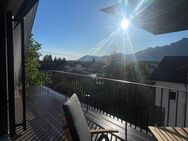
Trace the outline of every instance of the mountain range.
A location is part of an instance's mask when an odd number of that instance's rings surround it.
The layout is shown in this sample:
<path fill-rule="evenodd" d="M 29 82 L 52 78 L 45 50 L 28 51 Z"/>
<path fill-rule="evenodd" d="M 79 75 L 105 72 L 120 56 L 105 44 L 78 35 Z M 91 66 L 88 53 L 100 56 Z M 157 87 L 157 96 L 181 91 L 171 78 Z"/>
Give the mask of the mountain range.
<path fill-rule="evenodd" d="M 182 38 L 182 39 L 176 42 L 169 44 L 170 45 L 158 46 L 153 48 L 151 47 L 140 51 L 133 54 L 128 54 L 124 55 L 121 53 L 116 53 L 116 56 L 122 59 L 124 58 L 125 60 L 130 61 L 135 60 L 135 59 L 139 61 L 160 61 L 166 56 L 188 56 L 188 38 Z M 86 55 L 78 59 L 78 61 L 93 61 L 91 60 L 100 61 L 108 61 L 110 57 L 110 56 L 107 55 L 103 56 L 96 56 Z"/>

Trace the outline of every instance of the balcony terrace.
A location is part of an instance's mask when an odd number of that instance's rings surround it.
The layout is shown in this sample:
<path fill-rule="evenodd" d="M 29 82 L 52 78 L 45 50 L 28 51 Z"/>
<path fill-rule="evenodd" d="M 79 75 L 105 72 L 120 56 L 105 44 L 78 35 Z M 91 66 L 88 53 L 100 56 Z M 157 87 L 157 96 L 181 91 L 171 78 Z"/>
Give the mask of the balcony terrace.
<path fill-rule="evenodd" d="M 188 127 L 188 106 L 187 99 L 188 89 L 187 82 L 182 84 L 184 89 L 179 89 L 142 84 L 119 80 L 104 78 L 92 77 L 84 75 L 53 71 L 49 71 L 52 77 L 52 85 L 44 86 L 28 89 L 26 95 L 26 73 L 25 68 L 27 47 L 29 46 L 29 42 L 34 21 L 39 2 L 39 0 L 0 0 L 0 53 L 0 106 L 0 140 L 18 140 L 22 141 L 37 140 L 66 140 L 64 134 L 63 127 L 61 122 L 62 108 L 64 101 L 74 93 L 78 94 L 90 128 L 117 128 L 120 132 L 109 136 L 110 140 L 123 140 L 140 141 L 155 140 L 148 129 L 149 125 L 155 126 Z M 188 1 L 184 0 L 174 2 L 174 0 L 159 0 L 153 2 L 138 13 L 134 19 L 134 24 L 139 27 L 156 35 L 187 30 L 188 28 Z M 120 5 L 120 9 L 114 10 L 119 4 L 114 5 L 100 10 L 114 15 L 119 14 L 113 12 L 120 11 L 120 16 L 124 7 Z M 60 18 L 56 14 L 50 14 L 43 17 L 49 17 L 52 15 L 59 23 Z M 137 6 L 140 7 L 140 4 L 133 7 L 131 3 L 138 3 L 131 0 L 130 7 L 137 11 Z M 50 6 L 47 11 L 57 11 Z M 21 84 L 22 92 L 16 90 Z M 187 73 L 187 65 L 183 68 Z M 88 18 L 88 12 L 81 12 L 86 14 Z M 93 136 L 94 140 L 99 136 Z M 49 3 L 45 1 L 45 6 Z M 75 19 L 71 15 L 70 19 Z M 162 38 L 163 41 L 168 38 Z M 89 28 L 94 26 L 88 25 Z M 70 35 L 75 33 L 67 33 Z M 70 8 L 71 11 L 75 8 Z M 58 26 L 50 26 L 53 27 L 60 27 Z M 56 23 L 54 21 L 50 23 Z M 45 22 L 48 24 L 51 22 Z"/>
<path fill-rule="evenodd" d="M 148 125 L 169 126 L 180 126 L 182 127 L 187 125 L 187 119 L 183 120 L 184 124 L 178 122 L 179 118 L 178 114 L 181 109 L 175 108 L 178 111 L 172 120 L 166 112 L 163 112 L 164 106 L 156 106 L 155 97 L 155 93 L 160 88 L 161 90 L 161 95 L 163 95 L 166 89 L 171 90 L 170 88 L 159 87 L 129 82 L 118 80 L 104 78 L 92 77 L 76 74 L 54 71 L 50 71 L 53 83 L 47 87 L 45 86 L 35 87 L 27 90 L 26 102 L 27 104 L 27 130 L 23 132 L 22 127 L 17 127 L 17 136 L 12 140 L 66 140 L 64 135 L 63 126 L 61 122 L 61 115 L 63 114 L 62 105 L 71 94 L 76 93 L 81 101 L 83 110 L 86 116 L 90 129 L 105 128 L 109 128 L 118 129 L 120 133 L 108 134 L 110 140 L 150 141 L 155 140 L 148 129 Z M 22 120 L 22 104 L 21 97 L 17 94 L 16 101 L 16 120 L 18 125 Z M 164 110 L 169 113 L 173 105 L 172 106 L 169 99 L 169 108 Z M 160 104 L 164 101 L 163 97 L 161 96 Z M 178 90 L 178 96 L 183 92 Z M 94 141 L 99 136 L 93 136 Z M 187 111 L 185 109 L 185 118 L 186 118 Z M 143 103 L 148 104 L 146 108 Z M 149 102 L 144 100 L 146 100 L 145 98 L 149 99 Z M 142 97 L 144 93 L 146 97 Z M 187 100 L 185 100 L 185 104 L 187 104 Z"/>
<path fill-rule="evenodd" d="M 63 128 L 61 121 L 62 109 L 62 105 L 67 98 L 67 97 L 57 92 L 56 92 L 49 88 L 43 86 L 41 87 L 37 87 L 33 89 L 30 89 L 30 94 L 26 96 L 27 110 L 27 130 L 23 131 L 21 126 L 17 128 L 17 136 L 13 140 L 19 141 L 38 140 L 65 140 Z M 114 140 L 120 141 L 125 140 L 125 122 L 112 116 L 107 115 L 102 113 L 95 110 L 90 106 L 88 112 L 85 114 L 88 122 L 89 127 L 92 129 L 107 128 L 112 128 L 117 129 L 121 132 L 113 134 L 109 134 L 110 140 Z M 134 128 L 136 126 L 130 126 L 130 123 L 128 123 L 127 130 L 128 137 L 127 135 L 128 140 L 133 141 L 139 140 L 140 141 L 149 141 L 154 140 L 152 136 L 141 132 Z M 18 124 L 22 121 L 21 98 L 18 94 L 16 100 L 16 120 Z M 83 103 L 83 109 L 86 113 L 87 108 Z M 93 139 L 97 138 L 99 136 L 93 136 Z"/>

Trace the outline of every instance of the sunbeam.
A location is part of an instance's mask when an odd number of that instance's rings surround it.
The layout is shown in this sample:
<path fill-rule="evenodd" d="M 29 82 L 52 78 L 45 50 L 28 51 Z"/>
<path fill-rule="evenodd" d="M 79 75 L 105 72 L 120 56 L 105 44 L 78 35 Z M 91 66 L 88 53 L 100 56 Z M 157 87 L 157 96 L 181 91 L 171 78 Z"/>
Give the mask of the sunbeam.
<path fill-rule="evenodd" d="M 130 9 L 131 13 L 128 13 L 128 0 L 122 0 L 118 2 L 122 3 L 121 4 L 121 7 L 122 9 L 120 17 L 121 17 L 121 20 L 119 20 L 117 19 L 116 25 L 119 27 L 115 27 L 114 31 L 105 39 L 104 39 L 97 44 L 96 47 L 92 48 L 89 52 L 88 50 L 88 54 L 92 55 L 96 54 L 104 48 L 109 46 L 109 45 L 114 42 L 112 41 L 117 42 L 113 40 L 117 37 L 121 31 L 124 32 L 126 32 L 127 35 L 129 34 L 127 30 L 132 27 L 133 28 L 131 21 L 135 18 L 134 17 L 138 15 L 145 9 L 150 5 L 153 0 L 142 0 L 138 3 L 134 3 L 138 5 L 135 5 L 131 7 L 134 9 Z M 123 37 L 125 38 L 129 37 L 128 36 Z M 134 51 L 132 46 L 132 50 L 130 51 Z M 123 47 L 124 48 L 125 48 L 124 44 Z M 112 24 L 114 24 L 113 22 Z"/>
<path fill-rule="evenodd" d="M 132 41 L 127 31 L 126 34 L 126 38 L 125 38 L 127 41 L 131 50 L 132 53 L 133 51 L 133 54 L 132 54 L 135 65 L 136 74 L 138 78 L 142 81 L 143 79 L 141 73 L 139 69 L 138 65 L 137 61 L 138 62 L 136 57 L 135 56 L 134 52 L 134 48 L 132 44 Z"/>
<path fill-rule="evenodd" d="M 141 0 L 138 4 L 133 10 L 130 16 L 131 20 L 132 20 L 145 10 L 154 0 Z"/>
<path fill-rule="evenodd" d="M 107 46 L 107 48 L 109 44 L 113 42 L 113 40 L 119 33 L 120 32 L 118 28 L 117 30 L 116 30 L 110 34 L 107 38 L 102 40 L 102 41 L 98 43 L 96 47 L 91 49 L 89 52 L 89 54 L 96 54 L 97 53 L 102 49 Z"/>
<path fill-rule="evenodd" d="M 137 57 L 136 59 L 135 54 L 134 39 L 131 39 L 132 35 L 134 35 L 134 33 L 138 31 L 134 30 L 137 29 L 134 24 L 134 19 L 138 16 L 146 9 L 147 9 L 154 0 L 142 0 L 134 2 L 132 2 L 128 0 L 122 0 L 118 3 L 120 3 L 120 9 L 121 9 L 119 17 L 115 17 L 118 19 L 114 22 L 110 24 L 115 24 L 118 26 L 116 27 L 115 27 L 113 32 L 110 33 L 108 37 L 99 42 L 96 46 L 97 47 L 92 48 L 89 52 L 90 55 L 95 55 L 99 53 L 99 51 L 103 50 L 105 47 L 105 49 L 109 49 L 112 44 L 113 44 L 117 45 L 115 46 L 122 49 L 124 54 L 128 54 L 127 53 L 126 51 L 130 51 L 132 53 L 132 57 L 131 57 L 134 63 L 135 63 L 134 68 L 136 72 L 137 78 L 140 78 L 138 79 L 143 80 L 143 78 L 139 69 Z M 122 65 L 124 66 L 124 70 L 125 72 L 125 67 L 127 62 L 125 62 L 126 59 L 124 55 L 124 60 Z M 121 43 L 121 38 L 123 43 L 122 44 L 117 43 L 120 41 Z M 153 12 L 148 15 L 153 16 Z M 123 36 L 121 35 L 123 32 Z"/>

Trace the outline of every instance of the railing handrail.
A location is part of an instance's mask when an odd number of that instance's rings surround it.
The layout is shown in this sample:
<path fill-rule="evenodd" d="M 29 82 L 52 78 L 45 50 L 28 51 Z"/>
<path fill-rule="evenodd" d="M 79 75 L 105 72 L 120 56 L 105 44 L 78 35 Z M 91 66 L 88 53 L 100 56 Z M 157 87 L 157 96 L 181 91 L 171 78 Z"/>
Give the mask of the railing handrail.
<path fill-rule="evenodd" d="M 48 72 L 52 72 L 66 74 L 71 75 L 84 77 L 91 78 L 100 79 L 110 81 L 121 83 L 123 83 L 137 85 L 149 87 L 156 88 L 164 89 L 168 89 L 172 90 L 177 91 L 188 93 L 188 90 L 185 91 L 185 90 L 175 88 L 167 87 L 163 86 L 155 85 L 148 84 L 135 82 L 123 80 L 120 80 L 111 78 L 99 77 L 95 77 L 87 75 L 74 73 L 61 71 L 53 70 L 45 70 Z"/>

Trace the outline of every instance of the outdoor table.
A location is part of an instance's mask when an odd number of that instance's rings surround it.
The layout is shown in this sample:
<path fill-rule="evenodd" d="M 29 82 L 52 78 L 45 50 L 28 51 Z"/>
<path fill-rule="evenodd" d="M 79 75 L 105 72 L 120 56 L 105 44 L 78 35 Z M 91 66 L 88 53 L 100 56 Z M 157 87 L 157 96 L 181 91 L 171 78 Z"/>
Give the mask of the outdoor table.
<path fill-rule="evenodd" d="M 149 128 L 158 141 L 188 141 L 188 128 L 174 127 L 157 127 L 149 126 Z"/>

